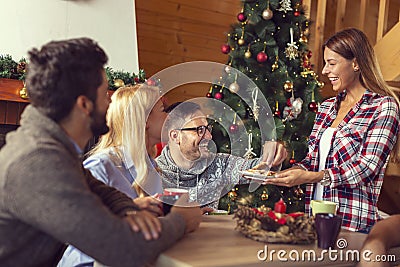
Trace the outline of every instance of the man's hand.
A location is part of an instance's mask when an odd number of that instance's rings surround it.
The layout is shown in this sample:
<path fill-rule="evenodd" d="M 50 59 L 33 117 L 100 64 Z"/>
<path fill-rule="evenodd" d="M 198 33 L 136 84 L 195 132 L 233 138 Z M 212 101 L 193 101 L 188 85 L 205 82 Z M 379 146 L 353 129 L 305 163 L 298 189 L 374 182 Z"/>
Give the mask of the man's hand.
<path fill-rule="evenodd" d="M 263 147 L 263 151 L 262 155 L 261 162 L 257 167 L 259 169 L 264 169 L 268 168 L 268 169 L 274 166 L 278 166 L 280 164 L 286 159 L 288 154 L 287 151 L 284 146 L 280 143 L 273 141 L 266 141 Z"/>
<path fill-rule="evenodd" d="M 159 236 L 160 231 L 161 233 L 161 224 L 158 218 L 149 212 L 145 210 L 140 210 L 142 211 L 133 211 L 127 212 L 126 216 L 124 218 L 129 224 L 134 232 L 139 232 L 140 230 L 143 234 L 146 240 L 157 239 Z"/>
<path fill-rule="evenodd" d="M 162 204 L 160 200 L 155 198 L 155 196 L 148 196 L 146 197 L 140 197 L 133 200 L 136 205 L 142 210 L 146 210 L 152 213 L 156 216 L 162 216 L 163 214 L 162 208 Z"/>
<path fill-rule="evenodd" d="M 175 203 L 173 207 L 171 209 L 171 213 L 177 213 L 181 215 L 184 219 L 185 221 L 185 233 L 188 233 L 194 231 L 198 228 L 200 223 L 202 219 L 202 212 L 198 203 L 194 202 L 190 202 L 188 201 L 189 197 L 188 194 L 183 194 Z"/>

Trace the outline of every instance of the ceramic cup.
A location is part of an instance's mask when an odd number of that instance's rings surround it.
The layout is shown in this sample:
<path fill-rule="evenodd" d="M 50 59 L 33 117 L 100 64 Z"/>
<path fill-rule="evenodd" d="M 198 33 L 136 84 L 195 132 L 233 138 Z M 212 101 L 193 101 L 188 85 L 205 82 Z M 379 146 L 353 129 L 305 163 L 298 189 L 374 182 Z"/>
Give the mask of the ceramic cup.
<path fill-rule="evenodd" d="M 341 228 L 342 218 L 341 216 L 328 213 L 317 213 L 315 217 L 315 227 L 316 227 L 318 247 L 324 249 L 328 249 L 329 247 L 334 248 Z"/>
<path fill-rule="evenodd" d="M 337 210 L 338 204 L 334 202 L 329 201 L 317 200 L 311 200 L 310 206 L 311 206 L 313 216 L 315 217 L 317 213 L 330 213 L 335 215 Z"/>
<path fill-rule="evenodd" d="M 179 196 L 183 194 L 188 193 L 188 190 L 180 188 L 165 188 L 163 192 L 163 195 L 177 195 Z"/>
<path fill-rule="evenodd" d="M 164 215 L 167 215 L 170 211 L 175 202 L 179 199 L 181 195 L 188 193 L 188 190 L 179 188 L 165 188 L 163 191 L 163 195 L 160 196 L 160 200 L 162 201 L 163 205 L 163 211 Z"/>

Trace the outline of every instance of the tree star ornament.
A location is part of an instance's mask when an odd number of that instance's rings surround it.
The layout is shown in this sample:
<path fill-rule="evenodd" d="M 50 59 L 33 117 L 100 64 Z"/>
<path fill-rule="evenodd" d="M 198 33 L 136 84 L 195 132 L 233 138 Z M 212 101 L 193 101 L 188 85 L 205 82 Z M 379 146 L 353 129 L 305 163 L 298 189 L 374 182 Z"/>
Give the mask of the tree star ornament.
<path fill-rule="evenodd" d="M 285 54 L 290 60 L 294 59 L 299 56 L 298 46 L 296 44 L 293 39 L 293 28 L 290 28 L 290 32 L 291 42 L 289 43 L 287 43 L 287 48 L 285 50 Z"/>

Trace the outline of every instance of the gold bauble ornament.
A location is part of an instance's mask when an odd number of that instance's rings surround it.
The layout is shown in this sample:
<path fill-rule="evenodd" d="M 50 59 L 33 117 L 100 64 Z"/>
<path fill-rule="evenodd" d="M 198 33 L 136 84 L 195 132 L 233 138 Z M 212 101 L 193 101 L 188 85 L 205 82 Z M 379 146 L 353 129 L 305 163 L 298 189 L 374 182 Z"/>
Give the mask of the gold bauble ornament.
<path fill-rule="evenodd" d="M 240 45 L 244 45 L 245 44 L 245 40 L 242 38 L 241 37 L 238 41 L 239 46 Z"/>
<path fill-rule="evenodd" d="M 289 93 L 292 92 L 293 88 L 293 83 L 290 81 L 286 81 L 284 84 L 284 90 Z"/>
<path fill-rule="evenodd" d="M 230 191 L 228 194 L 228 196 L 231 201 L 235 201 L 237 197 L 237 193 L 234 191 Z"/>
<path fill-rule="evenodd" d="M 19 94 L 22 99 L 28 99 L 28 97 L 29 99 L 28 92 L 25 86 L 24 87 L 20 89 Z"/>
<path fill-rule="evenodd" d="M 115 79 L 114 82 L 114 86 L 117 88 L 121 87 L 125 85 L 123 80 L 121 79 Z"/>
<path fill-rule="evenodd" d="M 309 33 L 309 28 L 305 28 L 307 29 L 304 29 L 303 33 L 304 35 L 308 35 Z"/>
<path fill-rule="evenodd" d="M 318 81 L 317 84 L 317 86 L 321 88 L 324 87 L 324 82 L 320 81 Z"/>
<path fill-rule="evenodd" d="M 272 64 L 272 71 L 275 71 L 279 66 L 277 62 L 276 62 Z"/>
<path fill-rule="evenodd" d="M 261 195 L 261 200 L 264 201 L 268 200 L 269 196 L 264 190 L 263 193 Z"/>
<path fill-rule="evenodd" d="M 268 20 L 272 19 L 273 15 L 273 13 L 271 9 L 269 8 L 265 9 L 262 13 L 262 17 L 263 19 Z"/>
<path fill-rule="evenodd" d="M 307 44 L 308 42 L 308 38 L 303 34 L 302 34 L 299 40 L 301 43 Z"/>
<path fill-rule="evenodd" d="M 252 55 L 250 51 L 246 51 L 244 54 L 244 55 L 246 58 L 250 58 Z"/>

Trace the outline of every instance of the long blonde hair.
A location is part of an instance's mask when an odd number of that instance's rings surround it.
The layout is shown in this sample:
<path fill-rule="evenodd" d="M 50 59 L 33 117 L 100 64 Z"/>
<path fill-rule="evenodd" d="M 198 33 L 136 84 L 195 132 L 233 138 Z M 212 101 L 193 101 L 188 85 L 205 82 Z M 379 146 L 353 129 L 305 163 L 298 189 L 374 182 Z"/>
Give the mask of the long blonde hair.
<path fill-rule="evenodd" d="M 146 133 L 146 120 L 152 108 L 160 97 L 159 90 L 157 87 L 150 86 L 143 84 L 137 84 L 139 85 L 121 87 L 112 94 L 111 101 L 107 114 L 107 123 L 110 129 L 108 133 L 100 137 L 100 140 L 92 150 L 87 153 L 93 155 L 111 147 L 114 148 L 120 158 L 124 160 L 124 154 L 131 157 L 135 167 L 137 174 L 135 181 L 132 185 L 140 197 L 148 195 L 139 185 L 144 182 L 148 174 L 148 170 L 151 166 L 146 145 L 147 134 Z M 123 147 L 124 153 L 121 150 Z"/>
<path fill-rule="evenodd" d="M 393 97 L 399 106 L 400 104 L 399 97 L 393 89 L 387 85 L 383 77 L 377 58 L 371 45 L 366 35 L 362 31 L 355 28 L 349 28 L 338 32 L 329 38 L 323 45 L 322 49 L 328 48 L 345 58 L 351 60 L 355 58 L 360 69 L 360 81 L 363 86 L 371 91 L 379 94 Z M 391 160 L 397 163 L 400 159 L 400 140 L 397 140 L 397 143 L 392 151 Z"/>

